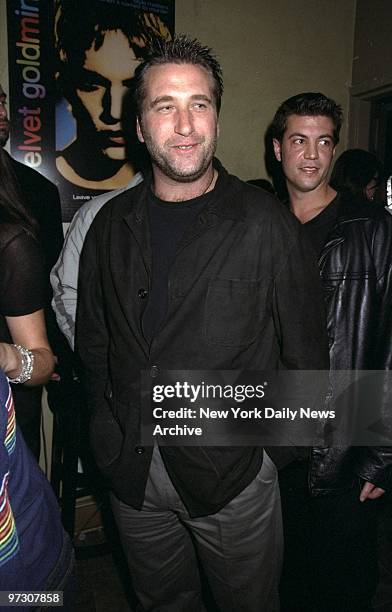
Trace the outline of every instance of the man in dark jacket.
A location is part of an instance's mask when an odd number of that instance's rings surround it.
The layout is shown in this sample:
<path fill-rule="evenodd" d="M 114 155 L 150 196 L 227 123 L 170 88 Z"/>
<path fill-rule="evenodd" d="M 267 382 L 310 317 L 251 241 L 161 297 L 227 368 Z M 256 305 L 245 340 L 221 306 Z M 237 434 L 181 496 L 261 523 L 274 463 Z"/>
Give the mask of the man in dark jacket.
<path fill-rule="evenodd" d="M 98 212 L 87 236 L 81 260 L 76 343 L 85 368 L 91 409 L 91 440 L 97 462 L 113 492 L 112 503 L 136 590 L 144 609 L 197 612 L 203 611 L 195 551 L 203 566 L 220 611 L 271 612 L 278 609 L 277 590 L 281 553 L 279 496 L 275 468 L 261 447 L 207 447 L 194 442 L 191 446 L 165 446 L 163 438 L 150 447 L 140 442 L 141 399 L 140 380 L 141 371 L 154 382 L 160 382 L 164 370 L 256 370 L 284 368 L 324 368 L 328 363 L 322 300 L 316 265 L 309 260 L 299 236 L 300 225 L 273 197 L 229 174 L 214 157 L 222 88 L 221 68 L 208 48 L 182 36 L 155 48 L 135 73 L 135 98 L 138 138 L 147 145 L 153 169 L 142 183 L 111 200 Z"/>
<path fill-rule="evenodd" d="M 303 93 L 288 99 L 279 107 L 272 124 L 274 150 L 285 176 L 291 210 L 300 221 L 317 254 L 326 303 L 331 370 L 390 370 L 392 365 L 392 284 L 392 217 L 384 211 L 353 201 L 333 189 L 327 182 L 342 121 L 341 107 L 320 93 Z M 391 484 L 392 449 L 387 447 L 341 447 L 329 448 L 298 449 L 296 459 L 280 471 L 280 479 L 286 550 L 281 588 L 284 611 L 319 612 L 357 612 L 370 610 L 377 582 L 377 565 L 376 536 L 378 500 Z M 349 411 L 358 410 L 358 402 L 353 402 Z"/>

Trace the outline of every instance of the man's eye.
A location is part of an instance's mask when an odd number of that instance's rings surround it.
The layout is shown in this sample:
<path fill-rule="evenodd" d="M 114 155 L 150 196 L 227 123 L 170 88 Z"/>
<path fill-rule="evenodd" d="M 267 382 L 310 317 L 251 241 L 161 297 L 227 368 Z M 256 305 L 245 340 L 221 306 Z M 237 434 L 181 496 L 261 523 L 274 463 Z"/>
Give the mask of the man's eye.
<path fill-rule="evenodd" d="M 88 82 L 86 82 L 78 84 L 77 89 L 78 89 L 85 92 L 91 92 L 96 91 L 101 87 L 100 85 Z"/>
<path fill-rule="evenodd" d="M 158 107 L 158 111 L 164 113 L 170 112 L 174 107 L 169 105 L 165 105 L 165 106 Z"/>
<path fill-rule="evenodd" d="M 293 144 L 300 145 L 304 144 L 304 142 L 305 142 L 303 138 L 295 138 L 297 139 L 293 140 Z"/>
<path fill-rule="evenodd" d="M 323 139 L 319 141 L 319 145 L 320 143 L 322 146 L 326 146 L 327 147 L 331 146 L 331 141 L 328 139 Z"/>
<path fill-rule="evenodd" d="M 205 110 L 207 108 L 207 104 L 205 103 L 199 102 L 201 103 L 195 103 L 193 106 L 194 109 L 199 110 Z"/>

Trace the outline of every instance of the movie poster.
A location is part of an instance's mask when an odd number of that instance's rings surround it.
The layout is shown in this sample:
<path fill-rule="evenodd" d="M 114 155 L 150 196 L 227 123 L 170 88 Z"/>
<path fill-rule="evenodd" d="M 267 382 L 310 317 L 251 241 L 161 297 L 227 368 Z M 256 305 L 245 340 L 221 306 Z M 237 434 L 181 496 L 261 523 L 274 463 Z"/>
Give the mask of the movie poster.
<path fill-rule="evenodd" d="M 8 49 L 9 57 L 9 90 L 11 129 L 10 140 L 12 156 L 39 171 L 57 185 L 61 197 L 63 221 L 68 222 L 81 205 L 96 195 L 125 186 L 131 181 L 138 168 L 140 151 L 134 131 L 134 121 L 127 98 L 136 66 L 144 59 L 149 40 L 159 37 L 170 39 L 174 32 L 174 0 L 89 0 L 88 5 L 78 0 L 7 0 Z"/>

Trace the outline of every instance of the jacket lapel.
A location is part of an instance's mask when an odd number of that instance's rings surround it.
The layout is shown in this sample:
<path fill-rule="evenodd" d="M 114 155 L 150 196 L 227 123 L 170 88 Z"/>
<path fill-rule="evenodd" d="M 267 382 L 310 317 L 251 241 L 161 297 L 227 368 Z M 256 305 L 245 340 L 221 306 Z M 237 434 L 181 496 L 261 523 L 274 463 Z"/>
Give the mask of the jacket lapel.
<path fill-rule="evenodd" d="M 110 220 L 111 225 L 110 246 L 110 270 L 116 298 L 119 303 L 132 333 L 139 342 L 141 348 L 146 355 L 148 354 L 148 344 L 143 335 L 142 330 L 141 319 L 146 303 L 146 299 L 141 297 L 141 292 L 145 290 L 149 291 L 152 261 L 146 200 L 148 186 L 145 180 L 136 194 L 131 190 L 124 194 L 124 203 L 121 211 Z M 145 265 L 140 267 L 140 258 Z"/>

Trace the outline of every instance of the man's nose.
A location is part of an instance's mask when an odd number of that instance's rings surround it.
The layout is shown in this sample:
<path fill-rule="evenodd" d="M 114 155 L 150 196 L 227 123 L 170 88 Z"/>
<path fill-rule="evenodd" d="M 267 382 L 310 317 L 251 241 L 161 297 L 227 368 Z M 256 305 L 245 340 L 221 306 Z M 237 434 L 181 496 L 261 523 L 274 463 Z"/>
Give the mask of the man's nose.
<path fill-rule="evenodd" d="M 316 142 L 311 142 L 313 141 L 308 140 L 306 144 L 304 153 L 304 157 L 308 159 L 317 159 L 319 155 L 318 152 L 318 147 Z"/>
<path fill-rule="evenodd" d="M 178 109 L 177 114 L 175 128 L 175 132 L 183 136 L 188 136 L 192 133 L 194 129 L 193 122 L 193 118 L 190 109 Z"/>
<path fill-rule="evenodd" d="M 120 119 L 121 117 L 123 101 L 124 96 L 127 90 L 125 86 L 120 85 L 111 87 L 111 106 L 110 113 L 113 118 Z"/>
<path fill-rule="evenodd" d="M 5 104 L 4 104 L 0 102 L 0 117 L 3 119 L 7 119 L 7 110 Z"/>
<path fill-rule="evenodd" d="M 124 95 L 128 89 L 124 86 L 120 85 L 114 85 L 107 89 L 103 99 L 103 109 L 101 119 L 104 123 L 109 124 L 114 124 L 119 122 L 121 118 L 123 99 Z"/>

